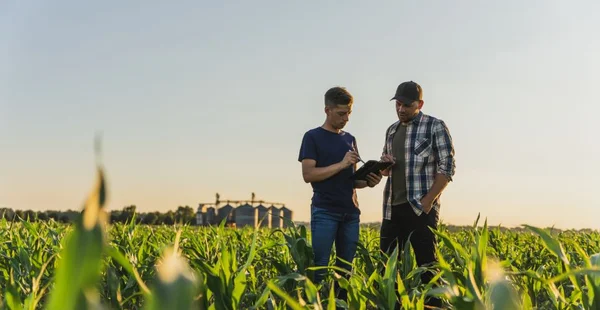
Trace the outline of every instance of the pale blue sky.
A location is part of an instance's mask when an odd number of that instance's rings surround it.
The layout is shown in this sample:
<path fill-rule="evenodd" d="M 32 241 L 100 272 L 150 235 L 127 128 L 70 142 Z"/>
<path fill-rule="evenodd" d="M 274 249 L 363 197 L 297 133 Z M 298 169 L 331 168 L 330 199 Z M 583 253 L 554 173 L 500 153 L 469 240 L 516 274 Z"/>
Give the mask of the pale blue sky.
<path fill-rule="evenodd" d="M 600 42 L 598 38 L 600 2 L 594 1 L 452 1 L 386 2 L 265 1 L 211 2 L 105 1 L 93 3 L 78 1 L 6 1 L 0 4 L 0 206 L 24 209 L 78 209 L 94 180 L 93 136 L 102 130 L 112 210 L 135 203 L 141 211 L 165 210 L 212 200 L 218 191 L 224 199 L 247 199 L 254 190 L 259 199 L 286 202 L 297 220 L 309 220 L 310 185 L 303 183 L 297 156 L 303 132 L 323 123 L 322 95 L 331 86 L 342 85 L 355 95 L 354 112 L 346 129 L 356 136 L 363 159 L 379 159 L 386 127 L 396 120 L 391 96 L 400 81 L 415 80 L 424 88 L 425 112 L 445 120 L 455 141 L 457 169 L 455 179 L 443 193 L 442 221 L 458 224 L 472 224 L 479 211 L 492 224 L 600 228 L 600 198 L 593 192 L 598 185 L 600 148 L 597 144 L 600 72 Z M 364 222 L 381 220 L 382 183 L 378 188 L 358 190 Z"/>

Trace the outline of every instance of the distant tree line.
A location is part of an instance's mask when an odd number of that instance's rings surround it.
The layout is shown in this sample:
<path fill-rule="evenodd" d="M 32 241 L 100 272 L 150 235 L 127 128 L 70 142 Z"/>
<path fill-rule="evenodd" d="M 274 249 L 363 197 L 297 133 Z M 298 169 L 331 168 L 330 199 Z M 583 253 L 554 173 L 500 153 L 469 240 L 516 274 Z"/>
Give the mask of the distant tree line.
<path fill-rule="evenodd" d="M 171 210 L 164 213 L 159 212 L 137 213 L 135 205 L 125 206 L 122 210 L 116 210 L 110 211 L 110 223 L 130 223 L 133 219 L 137 224 L 158 225 L 172 225 L 176 223 L 189 224 L 195 224 L 196 217 L 196 213 L 194 209 L 188 206 L 179 206 L 175 211 Z M 31 222 L 40 221 L 47 221 L 51 219 L 57 222 L 68 223 L 72 222 L 81 211 L 68 210 L 64 211 L 58 211 L 48 210 L 44 211 L 22 210 L 14 210 L 10 208 L 0 208 L 0 220 L 14 221 L 27 220 Z M 490 226 L 489 229 L 494 230 L 518 232 L 531 232 L 523 227 L 504 227 Z M 459 226 L 443 223 L 444 229 L 452 233 L 471 228 L 473 226 Z M 589 228 L 564 230 L 553 227 L 546 227 L 552 232 L 575 231 L 588 233 L 597 231 L 599 230 Z M 366 228 L 370 227 L 379 229 L 380 222 L 370 222 L 368 223 L 361 223 L 361 226 Z M 296 222 L 296 225 L 310 226 L 310 222 Z"/>
<path fill-rule="evenodd" d="M 175 210 L 170 210 L 164 213 L 160 212 L 155 212 L 141 213 L 136 211 L 136 205 L 125 206 L 122 210 L 114 210 L 110 211 L 110 223 L 130 223 L 132 220 L 139 224 L 158 225 L 166 224 L 171 225 L 176 223 L 185 224 L 195 224 L 195 219 L 196 215 L 194 209 L 188 206 L 180 206 Z M 68 210 L 64 211 L 58 211 L 48 210 L 44 211 L 22 210 L 14 210 L 10 208 L 0 208 L 0 220 L 5 219 L 9 221 L 14 221 L 27 220 L 31 222 L 40 221 L 47 221 L 51 219 L 57 222 L 68 223 L 72 222 L 81 211 Z"/>
<path fill-rule="evenodd" d="M 438 227 L 439 229 L 453 233 L 457 233 L 461 231 L 466 230 L 473 229 L 473 225 L 455 225 L 444 223 L 440 223 Z M 508 227 L 488 225 L 488 230 L 498 230 L 501 232 L 528 233 L 532 233 L 530 230 L 524 227 Z M 552 233 L 559 233 L 568 231 L 582 233 L 588 233 L 599 232 L 598 229 L 585 228 L 577 229 L 561 229 L 554 227 L 545 227 L 545 229 Z M 380 229 L 381 222 L 363 222 L 360 224 L 361 228 L 372 228 L 378 230 Z M 310 222 L 295 221 L 295 224 L 298 225 L 310 226 Z M 481 223 L 479 223 L 478 228 L 481 229 L 483 228 Z"/>

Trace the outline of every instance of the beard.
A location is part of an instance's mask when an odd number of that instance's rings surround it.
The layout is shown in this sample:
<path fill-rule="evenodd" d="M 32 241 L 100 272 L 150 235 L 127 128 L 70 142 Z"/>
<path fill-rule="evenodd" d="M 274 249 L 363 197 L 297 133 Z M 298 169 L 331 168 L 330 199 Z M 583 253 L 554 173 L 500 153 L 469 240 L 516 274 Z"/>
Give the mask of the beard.
<path fill-rule="evenodd" d="M 400 121 L 405 122 L 407 122 L 413 119 L 417 114 L 417 113 L 410 114 L 406 113 L 402 114 L 398 113 L 398 117 Z"/>

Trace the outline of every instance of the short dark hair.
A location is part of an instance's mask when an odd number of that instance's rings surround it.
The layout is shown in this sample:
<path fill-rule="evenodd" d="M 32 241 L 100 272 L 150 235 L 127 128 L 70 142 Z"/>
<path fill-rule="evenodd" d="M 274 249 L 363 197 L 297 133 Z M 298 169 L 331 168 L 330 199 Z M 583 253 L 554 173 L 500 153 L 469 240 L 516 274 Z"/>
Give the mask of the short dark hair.
<path fill-rule="evenodd" d="M 347 105 L 351 105 L 353 102 L 353 96 L 343 87 L 336 86 L 338 87 L 333 87 L 328 90 L 325 94 L 324 99 L 326 106 Z"/>

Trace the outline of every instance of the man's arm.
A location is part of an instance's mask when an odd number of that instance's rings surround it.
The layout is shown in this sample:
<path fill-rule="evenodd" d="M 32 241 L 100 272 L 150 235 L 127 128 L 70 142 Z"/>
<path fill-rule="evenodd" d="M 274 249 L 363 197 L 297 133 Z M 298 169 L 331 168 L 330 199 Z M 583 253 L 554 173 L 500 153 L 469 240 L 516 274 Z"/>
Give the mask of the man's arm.
<path fill-rule="evenodd" d="M 354 187 L 358 189 L 364 188 L 368 186 L 366 181 L 364 180 L 355 180 L 354 183 Z"/>
<path fill-rule="evenodd" d="M 354 184 L 356 189 L 357 188 L 374 187 L 378 184 L 379 184 L 382 178 L 382 176 L 374 173 L 370 173 L 367 177 L 366 176 L 367 180 L 356 180 Z"/>
<path fill-rule="evenodd" d="M 431 210 L 433 203 L 441 194 L 453 177 L 455 172 L 454 149 L 451 136 L 447 127 L 443 121 L 439 120 L 439 122 L 434 125 L 434 131 L 433 148 L 435 153 L 435 157 L 437 161 L 437 171 L 432 186 L 426 195 L 422 198 L 421 202 L 425 212 L 427 213 Z"/>
<path fill-rule="evenodd" d="M 455 152 L 451 136 L 447 126 L 442 120 L 438 120 L 434 125 L 433 132 L 433 148 L 437 162 L 437 173 L 443 175 L 447 178 L 448 182 L 452 181 L 455 171 L 455 163 L 454 154 Z"/>
<path fill-rule="evenodd" d="M 441 194 L 449 182 L 449 179 L 443 174 L 438 173 L 435 176 L 434 182 L 432 186 L 425 196 L 422 199 L 422 204 L 424 208 L 431 207 L 433 203 Z"/>
<path fill-rule="evenodd" d="M 355 165 L 358 161 L 358 154 L 353 151 L 348 151 L 344 157 L 340 162 L 324 167 L 316 167 L 316 160 L 308 158 L 302 159 L 302 172 L 303 178 L 306 183 L 315 182 L 319 182 L 327 179 L 352 165 Z"/>
<path fill-rule="evenodd" d="M 315 182 L 319 182 L 327 179 L 338 173 L 348 167 L 343 165 L 343 161 L 324 167 L 316 167 L 316 161 L 313 159 L 302 159 L 302 172 L 303 178 L 306 183 Z"/>
<path fill-rule="evenodd" d="M 386 177 L 390 176 L 391 172 L 392 169 L 395 164 L 395 159 L 392 155 L 388 154 L 381 156 L 381 158 L 380 160 L 384 162 L 392 162 L 393 164 L 389 167 L 381 171 L 380 172 L 382 176 L 386 176 Z"/>
<path fill-rule="evenodd" d="M 319 182 L 327 179 L 345 169 L 358 162 L 358 154 L 353 151 L 348 151 L 340 162 L 324 167 L 316 167 L 318 156 L 317 146 L 312 136 L 311 137 L 308 133 L 304 135 L 298 160 L 301 161 L 303 178 L 306 183 Z"/>

